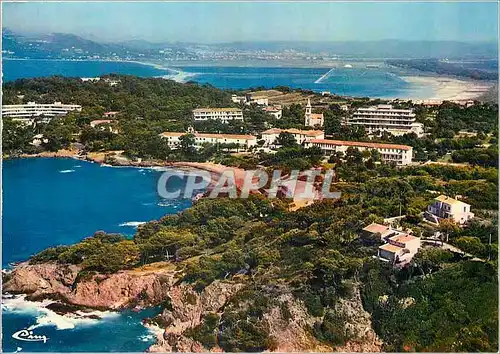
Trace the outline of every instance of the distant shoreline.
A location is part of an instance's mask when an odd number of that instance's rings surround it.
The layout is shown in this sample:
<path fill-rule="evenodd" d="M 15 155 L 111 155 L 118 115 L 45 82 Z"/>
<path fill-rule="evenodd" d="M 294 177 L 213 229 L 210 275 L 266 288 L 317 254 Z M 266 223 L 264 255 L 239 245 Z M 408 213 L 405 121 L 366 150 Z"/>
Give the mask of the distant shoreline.
<path fill-rule="evenodd" d="M 341 67 L 344 62 L 353 63 L 356 70 L 356 63 L 365 66 L 371 63 L 377 63 L 381 68 L 388 67 L 382 59 L 362 60 L 343 60 L 321 63 L 288 62 L 222 61 L 211 61 L 163 63 L 154 60 L 146 61 L 137 60 L 89 59 L 50 59 L 38 58 L 34 59 L 28 58 L 3 58 L 3 60 L 22 61 L 51 61 L 128 63 L 152 67 L 170 74 L 157 76 L 183 83 L 195 77 L 198 73 L 187 72 L 177 68 L 181 66 L 186 67 L 248 67 L 277 68 L 281 67 L 298 68 L 324 68 Z M 408 91 L 390 97 L 380 96 L 384 99 L 390 99 L 394 98 L 420 100 L 461 100 L 476 99 L 483 95 L 498 82 L 484 80 L 480 81 L 464 78 L 439 75 L 431 72 L 419 72 L 411 71 L 407 74 L 399 73 L 398 77 L 412 86 Z"/>
<path fill-rule="evenodd" d="M 483 95 L 495 85 L 495 82 L 469 80 L 446 76 L 423 76 L 401 76 L 400 78 L 409 83 L 415 86 L 415 89 L 424 88 L 432 89 L 433 93 L 432 97 L 426 98 L 424 99 L 433 100 L 466 100 L 475 99 Z M 409 97 L 400 97 L 407 99 L 419 99 L 421 98 Z"/>

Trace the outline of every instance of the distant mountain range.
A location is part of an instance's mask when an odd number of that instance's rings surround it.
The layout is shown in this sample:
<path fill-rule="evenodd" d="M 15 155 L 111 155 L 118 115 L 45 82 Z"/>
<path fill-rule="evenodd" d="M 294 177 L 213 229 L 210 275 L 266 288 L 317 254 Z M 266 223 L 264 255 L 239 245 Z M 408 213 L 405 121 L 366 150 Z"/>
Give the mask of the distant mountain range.
<path fill-rule="evenodd" d="M 133 41 L 121 43 L 101 43 L 93 40 L 89 40 L 76 35 L 64 33 L 55 33 L 39 35 L 21 35 L 4 28 L 2 31 L 2 54 L 7 57 L 24 58 L 66 58 L 70 59 L 94 57 L 106 58 L 111 57 L 116 57 L 134 59 L 145 57 L 154 57 L 160 54 L 158 50 L 166 46 L 162 44 L 158 45 L 143 41 Z M 189 57 L 188 53 L 184 51 L 182 53 Z M 182 52 L 180 47 L 175 49 Z"/>
<path fill-rule="evenodd" d="M 212 44 L 186 43 L 175 42 L 153 43 L 143 40 L 133 40 L 117 43 L 105 43 L 87 39 L 73 34 L 58 33 L 39 35 L 20 35 L 3 27 L 2 36 L 3 44 L 2 51 L 4 57 L 27 58 L 89 58 L 93 57 L 106 58 L 139 59 L 143 58 L 180 60 L 227 59 L 252 59 L 252 55 L 259 59 L 266 59 L 269 53 L 282 54 L 284 59 L 297 57 L 304 58 L 309 55 L 324 57 L 359 58 L 437 58 L 460 59 L 485 59 L 498 58 L 498 44 L 494 42 L 419 41 L 385 40 L 380 41 L 308 42 L 292 41 L 270 42 L 239 42 Z"/>

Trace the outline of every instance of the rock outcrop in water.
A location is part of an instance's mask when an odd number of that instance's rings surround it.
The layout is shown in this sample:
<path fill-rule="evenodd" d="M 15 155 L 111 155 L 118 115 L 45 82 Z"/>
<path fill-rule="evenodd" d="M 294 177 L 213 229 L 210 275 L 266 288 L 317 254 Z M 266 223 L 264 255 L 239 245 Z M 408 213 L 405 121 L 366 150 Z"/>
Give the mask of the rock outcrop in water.
<path fill-rule="evenodd" d="M 178 272 L 168 264 L 151 265 L 141 269 L 127 270 L 108 275 L 84 272 L 77 266 L 52 263 L 32 264 L 24 263 L 19 265 L 4 278 L 4 292 L 28 294 L 28 299 L 36 300 L 51 298 L 74 306 L 114 310 L 152 306 L 163 304 L 164 308 L 161 314 L 148 322 L 160 327 L 157 344 L 150 347 L 150 352 L 218 352 L 225 351 L 216 343 L 208 348 L 194 338 L 193 333 L 202 326 L 206 317 L 211 314 L 219 319 L 218 327 L 223 328 L 228 314 L 252 309 L 252 304 L 237 297 L 249 286 L 242 280 L 218 280 L 205 287 L 201 292 L 195 291 L 190 284 L 179 282 Z M 270 350 L 280 352 L 321 351 L 380 351 L 381 343 L 373 331 L 369 314 L 364 311 L 357 290 L 351 299 L 338 301 L 336 310 L 346 318 L 344 329 L 349 339 L 344 345 L 336 347 L 322 343 L 311 334 L 315 323 L 321 322 L 321 318 L 311 316 L 302 302 L 293 296 L 286 286 L 261 288 L 262 296 L 272 298 L 272 305 L 268 307 L 262 315 L 262 323 L 272 343 Z"/>

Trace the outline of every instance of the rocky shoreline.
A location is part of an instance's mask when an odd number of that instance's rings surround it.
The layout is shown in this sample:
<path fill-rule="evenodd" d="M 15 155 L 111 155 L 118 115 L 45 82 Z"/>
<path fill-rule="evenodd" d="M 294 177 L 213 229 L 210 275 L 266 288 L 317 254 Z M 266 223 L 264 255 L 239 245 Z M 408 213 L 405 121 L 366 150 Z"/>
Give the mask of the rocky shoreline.
<path fill-rule="evenodd" d="M 239 277 L 214 281 L 201 290 L 183 281 L 185 266 L 190 259 L 180 263 L 160 262 L 107 274 L 85 271 L 78 265 L 49 262 L 31 264 L 27 261 L 16 265 L 11 271 L 3 274 L 3 294 L 23 294 L 28 301 L 51 301 L 46 308 L 64 316 L 78 316 L 99 319 L 92 311 L 118 311 L 129 309 L 137 311 L 151 307 L 161 306 L 163 312 L 153 318 L 143 319 L 143 325 L 155 332 L 157 340 L 147 351 L 152 352 L 224 352 L 218 343 L 206 348 L 194 335 L 204 324 L 208 315 L 218 318 L 218 326 L 224 327 L 224 314 L 247 309 L 252 305 L 238 296 L 252 285 Z M 311 328 L 322 318 L 311 316 L 304 303 L 293 295 L 293 291 L 286 285 L 261 285 L 258 291 L 264 297 L 272 298 L 274 303 L 263 315 L 262 319 L 273 342 L 269 350 L 275 352 L 305 352 L 357 351 L 380 352 L 382 344 L 372 328 L 371 317 L 363 308 L 358 288 L 351 299 L 339 301 L 336 309 L 346 316 L 345 330 L 350 339 L 341 347 L 334 347 L 321 342 L 312 335 Z M 214 176 L 219 175 L 227 166 L 208 163 L 149 161 L 135 161 L 116 159 L 109 165 L 105 153 L 82 155 L 64 152 L 17 156 L 21 158 L 37 158 L 41 157 L 72 158 L 113 166 L 152 167 L 170 167 L 180 169 L 200 169 L 208 171 Z M 285 315 L 283 308 L 289 309 Z"/>
<path fill-rule="evenodd" d="M 25 153 L 14 155 L 4 156 L 4 159 L 13 159 L 17 158 L 21 159 L 40 158 L 68 158 L 95 163 L 102 165 L 116 167 L 126 167 L 149 168 L 159 167 L 174 168 L 185 170 L 204 170 L 219 175 L 229 167 L 223 165 L 205 162 L 189 162 L 185 161 L 175 162 L 170 162 L 159 160 L 132 160 L 124 156 L 122 151 L 110 151 L 84 154 L 80 154 L 78 150 L 68 150 L 64 149 L 56 152 L 44 152 L 33 154 L 25 154 Z"/>
<path fill-rule="evenodd" d="M 157 335 L 157 343 L 148 348 L 148 352 L 220 352 L 224 350 L 217 345 L 207 348 L 194 338 L 193 334 L 203 323 L 206 316 L 216 316 L 220 322 L 225 312 L 244 309 L 249 305 L 244 301 L 234 299 L 247 287 L 242 279 L 217 280 L 200 291 L 196 291 L 191 284 L 182 281 L 182 273 L 173 263 L 163 262 L 110 274 L 90 273 L 83 276 L 79 275 L 81 268 L 76 265 L 50 263 L 31 264 L 25 262 L 18 265 L 9 273 L 4 275 L 3 292 L 13 294 L 27 294 L 26 299 L 32 301 L 57 300 L 49 305 L 51 310 L 63 315 L 91 316 L 90 318 L 96 319 L 91 310 L 107 310 L 118 311 L 126 309 L 143 309 L 147 307 L 162 306 L 162 313 L 151 319 L 144 319 L 143 324 Z M 344 329 L 351 339 L 341 347 L 332 347 L 320 342 L 310 334 L 310 329 L 319 318 L 311 316 L 302 302 L 293 296 L 291 290 L 285 285 L 279 286 L 263 286 L 261 291 L 263 295 L 273 297 L 277 303 L 263 315 L 264 321 L 275 344 L 271 351 L 278 352 L 291 352 L 312 351 L 316 352 L 343 351 L 380 351 L 382 343 L 372 329 L 370 315 L 363 309 L 358 289 L 351 299 L 339 301 L 336 310 L 348 317 Z M 289 309 L 289 315 L 285 316 L 282 310 L 283 306 Z"/>

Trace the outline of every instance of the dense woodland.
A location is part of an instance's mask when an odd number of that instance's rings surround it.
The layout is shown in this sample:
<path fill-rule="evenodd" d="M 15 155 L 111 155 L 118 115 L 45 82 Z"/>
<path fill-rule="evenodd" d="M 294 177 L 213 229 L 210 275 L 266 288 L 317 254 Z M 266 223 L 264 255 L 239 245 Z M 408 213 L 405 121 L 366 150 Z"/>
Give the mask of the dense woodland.
<path fill-rule="evenodd" d="M 498 201 L 498 111 L 494 105 L 481 105 L 465 108 L 449 103 L 433 109 L 417 108 L 418 119 L 428 125 L 431 135 L 425 138 L 381 136 L 380 141 L 410 144 L 414 148 L 418 160 L 450 158 L 467 166 L 437 165 L 418 165 L 401 168 L 382 163 L 377 153 L 351 149 L 324 162 L 318 149 L 304 149 L 285 135 L 279 136 L 283 146 L 275 154 L 257 153 L 246 156 L 231 155 L 222 147 L 207 146 L 195 154 L 190 136 L 186 135 L 179 150 L 171 151 L 158 136 L 159 132 L 185 130 L 191 123 L 191 109 L 202 106 L 231 106 L 230 93 L 207 86 L 184 85 L 161 79 L 142 79 L 120 75 L 121 84 L 111 88 L 103 82 L 83 83 L 76 79 L 59 78 L 20 80 L 4 85 L 4 104 L 30 101 L 77 103 L 83 106 L 83 112 L 52 120 L 49 124 L 24 127 L 8 119 L 4 120 L 3 145 L 5 153 L 35 152 L 29 143 L 35 133 L 43 133 L 49 140 L 41 149 L 56 150 L 78 141 L 89 151 L 124 149 L 128 156 L 159 159 L 210 160 L 244 168 L 306 169 L 313 166 L 334 167 L 338 178 L 335 188 L 342 192 L 342 199 L 317 201 L 312 205 L 292 212 L 286 199 L 267 200 L 258 195 L 245 199 L 203 199 L 183 212 L 141 225 L 133 238 L 99 232 L 75 245 L 50 248 L 32 257 L 30 263 L 51 261 L 82 265 L 81 278 L 96 272 L 109 273 L 167 260 L 177 267 L 182 281 L 190 283 L 199 291 L 217 279 L 232 279 L 246 284 L 220 317 L 215 314 L 205 317 L 203 324 L 187 333 L 208 348 L 217 344 L 226 351 L 261 351 L 273 348 L 273 339 L 263 324 L 263 314 L 273 305 L 281 287 L 291 290 L 295 298 L 301 300 L 315 321 L 309 330 L 312 336 L 327 344 L 341 345 L 349 339 L 342 329 L 343 315 L 334 310 L 336 303 L 360 290 L 364 308 L 371 314 L 374 328 L 383 341 L 385 351 L 498 351 L 497 219 Z M 425 247 L 408 266 L 400 270 L 372 258 L 378 245 L 367 246 L 359 238 L 361 229 L 372 222 L 382 222 L 384 218 L 405 215 L 398 223 L 418 236 L 428 237 L 437 230 L 422 222 L 422 212 L 437 194 L 460 195 L 471 205 L 477 217 L 467 229 L 444 223 L 441 229 L 451 243 L 480 260 L 458 255 L 437 247 Z M 268 127 L 302 127 L 303 109 L 299 104 L 284 108 L 282 120 L 276 121 L 256 107 L 245 107 L 245 124 L 224 126 L 215 124 L 195 127 L 199 130 L 258 134 Z M 368 139 L 363 131 L 342 127 L 339 121 L 345 113 L 335 104 L 325 110 L 327 134 L 344 139 Z M 88 123 L 110 110 L 119 111 L 119 134 L 89 128 Z M 459 130 L 475 130 L 475 137 L 457 137 Z M 236 306 L 243 301 L 252 305 L 245 308 Z"/>
<path fill-rule="evenodd" d="M 245 286 L 231 301 L 222 315 L 207 316 L 202 324 L 186 333 L 210 348 L 217 344 L 227 351 L 260 351 L 273 348 L 273 340 L 263 321 L 263 314 L 276 304 L 275 298 L 283 291 L 292 291 L 295 298 L 302 301 L 316 322 L 309 330 L 318 340 L 331 345 L 341 345 L 349 339 L 343 330 L 343 315 L 334 309 L 338 300 L 350 298 L 355 290 L 360 289 L 364 308 L 372 314 L 373 326 L 384 342 L 384 351 L 496 351 L 498 345 L 497 330 L 498 326 L 497 241 L 497 224 L 476 223 L 470 230 L 454 230 L 449 241 L 464 244 L 464 239 L 472 246 L 466 249 L 485 260 L 473 261 L 438 248 L 423 248 L 409 266 L 401 270 L 372 258 L 378 245 L 366 246 L 358 237 L 361 227 L 395 212 L 401 201 L 405 210 L 425 205 L 431 197 L 423 193 L 411 200 L 407 197 L 418 193 L 419 184 L 412 185 L 419 176 L 379 177 L 371 183 L 345 185 L 342 190 L 345 194 L 341 200 L 320 202 L 294 212 L 287 211 L 287 201 L 276 200 L 272 203 L 257 196 L 244 200 L 224 199 L 205 199 L 181 213 L 142 225 L 131 240 L 118 235 L 98 233 L 73 246 L 62 246 L 44 251 L 32 258 L 31 263 L 50 261 L 83 265 L 82 278 L 96 272 L 112 272 L 153 262 L 170 260 L 180 272 L 180 281 L 191 283 L 198 292 L 218 278 L 243 282 Z M 401 222 L 417 234 L 424 234 L 430 231 L 416 223 L 415 216 L 409 216 Z M 487 238 L 490 233 L 494 236 L 490 262 L 488 258 Z M 243 302 L 251 305 L 247 307 L 238 306 Z"/>

